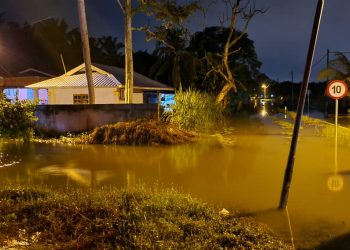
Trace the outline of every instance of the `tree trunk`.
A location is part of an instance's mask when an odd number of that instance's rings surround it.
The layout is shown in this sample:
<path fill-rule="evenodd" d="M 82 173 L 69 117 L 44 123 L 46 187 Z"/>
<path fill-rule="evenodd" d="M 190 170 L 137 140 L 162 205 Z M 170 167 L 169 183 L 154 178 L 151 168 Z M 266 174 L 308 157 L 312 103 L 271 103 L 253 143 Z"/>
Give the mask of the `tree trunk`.
<path fill-rule="evenodd" d="M 132 11 L 131 0 L 125 0 L 125 16 L 124 14 L 125 20 L 125 102 L 129 104 L 134 102 L 133 101 L 133 88 L 134 84 L 133 73 L 133 60 L 132 39 Z"/>
<path fill-rule="evenodd" d="M 88 32 L 87 25 L 86 17 L 85 4 L 84 0 L 78 0 L 78 8 L 79 12 L 80 28 L 82 41 L 83 49 L 83 54 L 84 58 L 86 75 L 88 88 L 89 102 L 89 104 L 95 104 L 95 97 L 93 79 L 92 75 L 91 60 L 89 42 Z"/>

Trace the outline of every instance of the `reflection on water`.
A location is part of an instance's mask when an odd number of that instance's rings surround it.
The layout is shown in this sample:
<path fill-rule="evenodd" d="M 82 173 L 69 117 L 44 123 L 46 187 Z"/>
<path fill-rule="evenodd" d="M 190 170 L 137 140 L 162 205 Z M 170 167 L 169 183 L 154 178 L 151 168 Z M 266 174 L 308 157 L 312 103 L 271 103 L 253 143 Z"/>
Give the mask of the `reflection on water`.
<path fill-rule="evenodd" d="M 55 187 L 94 187 L 108 185 L 119 187 L 128 187 L 141 183 L 152 186 L 157 183 L 163 186 L 176 187 L 197 197 L 229 209 L 237 209 L 250 213 L 256 213 L 259 218 L 287 237 L 289 233 L 285 212 L 275 210 L 278 203 L 289 146 L 289 138 L 278 134 L 270 125 L 268 118 L 264 118 L 262 122 L 252 121 L 238 122 L 234 128 L 227 129 L 203 139 L 200 143 L 191 145 L 154 147 L 84 146 L 57 146 L 41 144 L 0 144 L 2 165 L 14 162 L 18 163 L 0 168 L 0 184 L 43 184 Z M 342 189 L 336 192 L 329 189 L 329 177 L 333 175 L 333 143 L 323 138 L 314 136 L 303 136 L 302 130 L 298 148 L 288 207 L 297 245 L 312 247 L 318 244 L 318 240 L 328 240 L 350 230 L 350 209 L 349 161 L 348 146 L 339 146 L 339 169 L 343 182 Z"/>

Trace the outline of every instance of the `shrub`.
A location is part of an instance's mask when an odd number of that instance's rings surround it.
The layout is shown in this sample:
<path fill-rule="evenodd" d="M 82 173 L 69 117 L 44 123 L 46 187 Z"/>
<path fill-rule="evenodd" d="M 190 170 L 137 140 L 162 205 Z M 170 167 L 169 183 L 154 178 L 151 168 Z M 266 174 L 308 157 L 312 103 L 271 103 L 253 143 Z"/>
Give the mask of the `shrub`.
<path fill-rule="evenodd" d="M 22 139 L 27 140 L 32 136 L 33 132 L 33 122 L 38 119 L 34 116 L 35 104 L 29 101 L 20 101 L 16 100 L 14 103 L 10 101 L 5 98 L 0 98 L 0 138 Z"/>
<path fill-rule="evenodd" d="M 172 111 L 164 113 L 164 117 L 177 126 L 182 129 L 193 130 L 203 130 L 208 129 L 214 126 L 218 121 L 221 117 L 221 113 L 218 108 L 215 102 L 215 97 L 207 93 L 198 91 L 196 90 L 190 89 L 186 91 L 180 91 L 176 92 L 175 97 L 175 103 L 171 107 Z"/>

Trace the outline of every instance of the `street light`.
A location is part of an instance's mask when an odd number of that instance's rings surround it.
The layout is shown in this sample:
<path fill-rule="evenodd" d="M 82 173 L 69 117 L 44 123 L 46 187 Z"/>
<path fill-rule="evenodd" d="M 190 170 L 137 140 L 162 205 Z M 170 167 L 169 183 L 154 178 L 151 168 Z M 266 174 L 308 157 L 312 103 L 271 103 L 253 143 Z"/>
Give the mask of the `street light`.
<path fill-rule="evenodd" d="M 266 89 L 269 87 L 265 84 L 262 84 L 261 88 L 263 89 L 264 93 L 264 99 L 266 99 Z"/>

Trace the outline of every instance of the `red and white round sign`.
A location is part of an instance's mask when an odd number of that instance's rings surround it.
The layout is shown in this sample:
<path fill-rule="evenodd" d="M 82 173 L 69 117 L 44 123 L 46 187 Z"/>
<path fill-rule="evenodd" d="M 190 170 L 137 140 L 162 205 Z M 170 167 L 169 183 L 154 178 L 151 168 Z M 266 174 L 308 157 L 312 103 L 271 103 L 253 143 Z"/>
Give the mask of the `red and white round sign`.
<path fill-rule="evenodd" d="M 333 99 L 340 99 L 346 96 L 348 92 L 348 88 L 347 84 L 343 81 L 339 80 L 332 80 L 334 81 L 329 82 L 326 89 L 326 92 L 329 97 Z"/>

